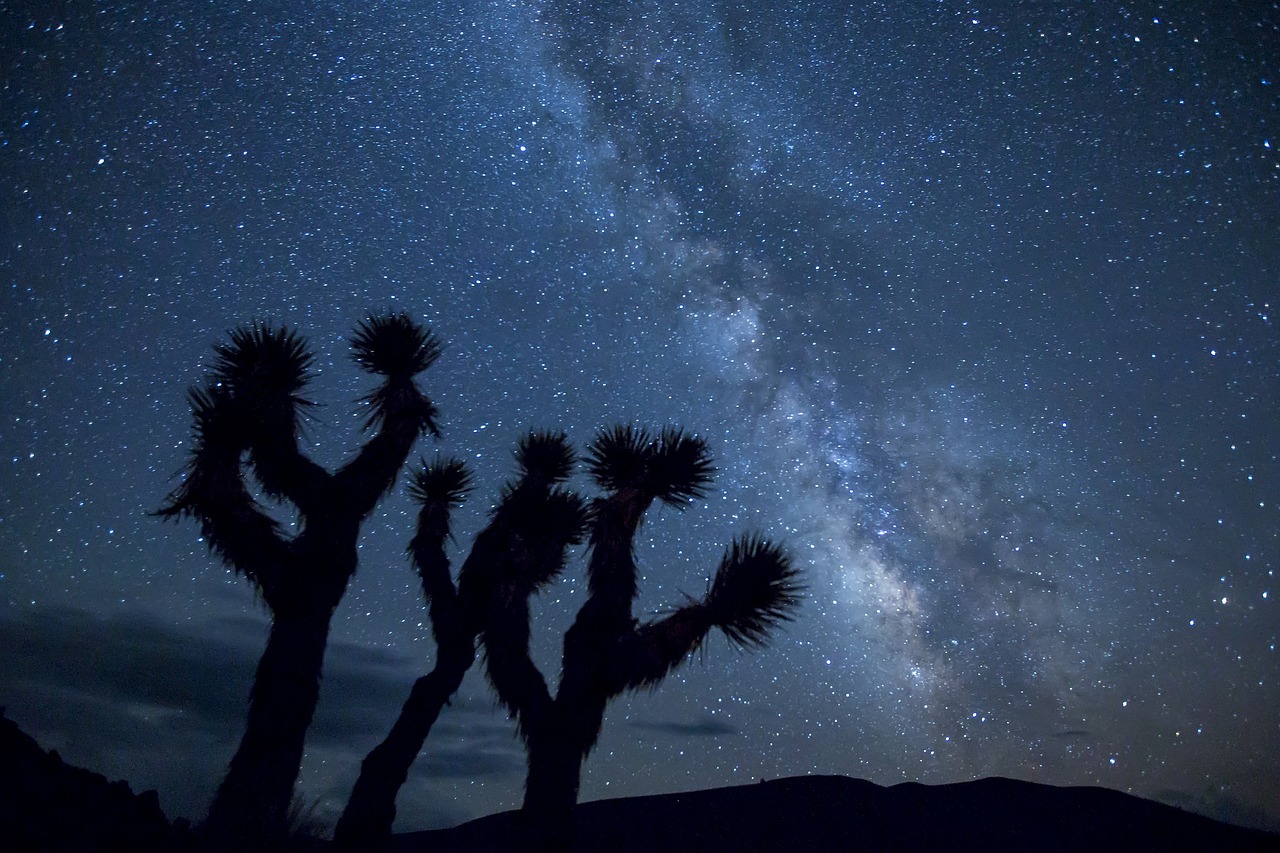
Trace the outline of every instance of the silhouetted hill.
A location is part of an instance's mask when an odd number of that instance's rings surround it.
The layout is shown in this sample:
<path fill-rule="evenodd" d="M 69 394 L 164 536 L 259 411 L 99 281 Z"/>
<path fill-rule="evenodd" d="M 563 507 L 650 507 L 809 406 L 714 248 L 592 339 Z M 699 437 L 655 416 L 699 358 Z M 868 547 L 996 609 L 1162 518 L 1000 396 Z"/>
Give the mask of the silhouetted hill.
<path fill-rule="evenodd" d="M 1119 792 L 1095 787 L 1058 787 L 999 778 L 937 786 L 909 783 L 886 787 L 835 775 L 779 779 L 751 785 L 683 793 L 582 803 L 575 812 L 575 853 L 722 853 L 763 853 L 767 851 L 928 851 L 951 850 L 1014 851 L 1193 851 L 1280 851 L 1280 836 L 1238 827 Z M 448 829 L 396 836 L 393 853 L 450 853 L 516 850 L 517 813 L 505 812 Z"/>

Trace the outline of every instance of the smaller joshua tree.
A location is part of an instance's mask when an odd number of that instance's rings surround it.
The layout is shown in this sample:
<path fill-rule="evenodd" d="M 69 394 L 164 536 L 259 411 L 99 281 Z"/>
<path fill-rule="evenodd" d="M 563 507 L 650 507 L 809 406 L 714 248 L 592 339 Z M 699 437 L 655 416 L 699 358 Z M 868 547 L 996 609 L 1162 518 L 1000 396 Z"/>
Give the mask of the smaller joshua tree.
<path fill-rule="evenodd" d="M 570 474 L 574 455 L 563 434 L 532 433 L 520 441 L 516 454 L 519 469 L 517 482 L 506 486 L 486 528 L 479 533 L 459 573 L 458 586 L 452 582 L 445 545 L 450 536 L 450 511 L 460 505 L 470 485 L 470 474 L 458 460 L 437 461 L 415 474 L 409 491 L 420 506 L 416 533 L 408 549 L 421 583 L 437 647 L 434 669 L 416 681 L 388 736 L 366 756 L 351 796 L 335 830 L 335 842 L 341 849 L 367 851 L 386 847 L 396 812 L 395 799 L 442 708 L 454 694 L 474 660 L 476 641 L 489 600 L 509 588 L 526 598 L 564 569 L 567 547 L 581 543 L 587 526 L 586 504 L 578 496 L 558 487 Z"/>
<path fill-rule="evenodd" d="M 563 850 L 569 847 L 571 815 L 579 792 L 582 764 L 598 739 L 608 702 L 627 689 L 657 685 L 717 628 L 738 647 L 761 647 L 776 624 L 790 619 L 801 592 L 796 571 L 781 548 L 758 535 L 739 538 L 728 548 L 704 598 L 688 602 L 656 621 L 638 623 L 631 611 L 639 590 L 633 543 L 644 515 L 655 499 L 679 509 L 704 496 L 714 470 L 703 440 L 669 428 L 656 435 L 629 426 L 603 431 L 589 448 L 589 474 L 606 493 L 592 504 L 587 599 L 564 638 L 561 679 L 554 696 L 531 658 L 528 599 L 542 578 L 552 576 L 549 559 L 534 557 L 529 573 L 500 574 L 488 587 L 481 631 L 488 677 L 500 700 L 516 718 L 527 749 L 528 771 L 522 814 L 535 849 Z"/>
<path fill-rule="evenodd" d="M 332 616 L 356 568 L 360 527 L 392 486 L 414 443 L 424 432 L 438 435 L 435 407 L 413 378 L 431 366 L 441 352 L 436 338 L 404 314 L 368 318 L 352 337 L 353 358 L 361 368 L 380 377 L 380 384 L 362 400 L 368 411 L 364 427 L 375 432 L 351 460 L 332 473 L 310 460 L 299 448 L 302 415 L 312 404 L 301 395 L 311 378 L 312 357 L 303 338 L 291 330 L 258 324 L 231 332 L 230 343 L 216 345 L 214 366 L 206 382 L 189 393 L 194 422 L 194 442 L 184 481 L 168 498 L 158 515 L 195 518 L 210 548 L 251 583 L 270 613 L 273 624 L 254 679 L 244 735 L 212 804 L 204 829 L 226 849 L 255 849 L 277 845 L 287 832 L 288 810 L 303 754 L 305 734 L 317 705 L 323 658 Z M 245 481 L 251 474 L 269 499 L 294 504 L 299 531 L 291 537 L 257 504 Z"/>

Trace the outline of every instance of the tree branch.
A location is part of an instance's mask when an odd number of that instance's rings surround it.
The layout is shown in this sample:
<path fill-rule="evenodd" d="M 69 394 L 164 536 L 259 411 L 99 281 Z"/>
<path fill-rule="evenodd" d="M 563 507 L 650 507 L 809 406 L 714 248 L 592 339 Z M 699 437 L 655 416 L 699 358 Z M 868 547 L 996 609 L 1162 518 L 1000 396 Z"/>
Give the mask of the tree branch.
<path fill-rule="evenodd" d="M 245 486 L 242 458 L 245 433 L 236 402 L 223 389 L 198 387 L 190 390 L 189 397 L 193 413 L 195 439 L 184 482 L 170 494 L 157 515 L 167 518 L 192 517 L 200 523 L 201 532 L 211 550 L 235 571 L 244 575 L 271 604 L 278 588 L 287 546 L 276 521 L 262 511 Z"/>
<path fill-rule="evenodd" d="M 691 653 L 699 649 L 713 626 L 702 602 L 690 602 L 661 619 L 640 625 L 632 632 L 623 636 L 618 644 L 617 665 L 610 683 L 611 695 L 644 686 L 656 686 L 669 673 L 686 660 Z"/>
<path fill-rule="evenodd" d="M 411 378 L 390 377 L 369 398 L 376 411 L 369 418 L 370 424 L 377 422 L 378 431 L 361 449 L 356 457 L 342 467 L 334 476 L 334 486 L 337 494 L 358 517 L 365 518 L 393 486 L 398 473 L 418 437 L 425 432 L 432 431 L 436 409 Z"/>

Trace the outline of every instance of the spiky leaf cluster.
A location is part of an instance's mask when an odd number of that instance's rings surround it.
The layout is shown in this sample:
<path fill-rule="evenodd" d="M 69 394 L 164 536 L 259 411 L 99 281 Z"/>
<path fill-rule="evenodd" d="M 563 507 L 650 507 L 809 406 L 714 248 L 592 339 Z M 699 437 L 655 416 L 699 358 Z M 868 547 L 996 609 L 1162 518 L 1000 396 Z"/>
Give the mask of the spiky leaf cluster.
<path fill-rule="evenodd" d="M 511 589 L 525 596 L 544 587 L 561 574 L 565 568 L 564 549 L 583 543 L 590 525 L 590 505 L 577 493 L 562 488 L 544 489 L 507 484 L 493 513 L 493 524 L 509 532 L 512 560 L 503 583 L 509 584 Z"/>
<path fill-rule="evenodd" d="M 305 339 L 293 330 L 256 322 L 249 326 L 235 329 L 230 334 L 230 343 L 215 344 L 215 358 L 210 377 L 213 384 L 225 387 L 238 399 L 256 405 L 281 402 L 296 406 L 311 405 L 299 395 L 313 376 L 311 369 L 314 359 Z"/>
<path fill-rule="evenodd" d="M 803 589 L 798 580 L 798 572 L 780 546 L 759 536 L 747 536 L 734 541 L 723 557 L 704 603 L 710 621 L 722 630 L 733 643 L 745 647 L 764 646 L 769 631 L 779 624 L 792 619 Z"/>
<path fill-rule="evenodd" d="M 540 511 L 532 514 L 530 524 L 540 526 L 546 539 L 558 548 L 580 545 L 586 538 L 591 519 L 591 504 L 577 493 L 564 489 L 552 489 L 545 499 Z"/>
<path fill-rule="evenodd" d="M 207 515 L 212 503 L 225 500 L 223 494 L 229 479 L 234 484 L 242 454 L 247 442 L 243 421 L 230 391 L 224 385 L 209 387 L 195 386 L 189 390 L 188 397 L 193 416 L 193 446 L 185 471 L 185 481 L 170 494 L 157 514 L 164 517 Z"/>
<path fill-rule="evenodd" d="M 220 452 L 239 454 L 248 444 L 249 438 L 238 402 L 226 386 L 193 386 L 188 392 L 188 398 L 193 417 L 194 454 Z"/>
<path fill-rule="evenodd" d="M 401 418 L 416 424 L 419 432 L 439 437 L 441 433 L 437 422 L 438 408 L 409 378 L 393 378 L 360 399 L 360 403 L 368 407 L 368 413 L 362 426 L 365 430 L 378 429 L 384 426 L 390 418 Z"/>
<path fill-rule="evenodd" d="M 678 428 L 666 427 L 659 435 L 651 465 L 651 478 L 660 499 L 669 505 L 683 507 L 693 500 L 701 499 L 707 495 L 710 483 L 715 471 L 705 441 L 697 436 L 687 434 Z"/>
<path fill-rule="evenodd" d="M 188 393 L 193 416 L 193 445 L 183 483 L 171 493 L 156 514 L 166 518 L 192 517 L 199 521 L 202 535 L 211 550 L 236 572 L 244 575 L 265 595 L 269 594 L 267 573 L 274 558 L 271 547 L 279 541 L 279 524 L 262 512 L 246 488 L 240 474 L 241 459 L 249 439 L 239 403 L 225 385 L 192 388 Z"/>
<path fill-rule="evenodd" d="M 564 482 L 569 476 L 576 459 L 574 451 L 563 432 L 540 431 L 527 434 L 521 438 L 515 453 L 521 479 L 534 481 L 544 484 L 554 484 Z"/>
<path fill-rule="evenodd" d="M 644 479 L 654 437 L 646 430 L 629 424 L 615 426 L 601 431 L 589 446 L 586 462 L 589 474 L 604 490 L 615 491 L 637 484 Z"/>
<path fill-rule="evenodd" d="M 531 547 L 533 559 L 518 563 L 523 575 L 515 579 L 521 588 L 537 591 L 544 588 L 557 578 L 565 568 L 564 552 L 566 548 L 580 544 L 584 540 L 589 524 L 589 511 L 587 502 L 575 492 L 557 488 L 528 503 L 520 509 L 518 534 Z"/>
<path fill-rule="evenodd" d="M 429 464 L 424 462 L 422 468 L 411 474 L 408 485 L 409 496 L 420 504 L 441 504 L 451 509 L 460 507 L 472 485 L 472 477 L 470 472 L 462 461 L 457 459 L 438 459 Z"/>
<path fill-rule="evenodd" d="M 404 313 L 385 316 L 372 316 L 359 323 L 351 342 L 353 358 L 361 368 L 371 373 L 397 379 L 408 379 L 429 368 L 439 357 L 442 348 L 437 337 Z"/>
<path fill-rule="evenodd" d="M 589 473 L 602 488 L 614 492 L 629 488 L 636 489 L 677 508 L 684 508 L 691 501 L 706 496 L 715 469 L 704 440 L 674 427 L 667 427 L 656 435 L 632 425 L 620 425 L 601 432 L 589 447 L 587 462 Z"/>

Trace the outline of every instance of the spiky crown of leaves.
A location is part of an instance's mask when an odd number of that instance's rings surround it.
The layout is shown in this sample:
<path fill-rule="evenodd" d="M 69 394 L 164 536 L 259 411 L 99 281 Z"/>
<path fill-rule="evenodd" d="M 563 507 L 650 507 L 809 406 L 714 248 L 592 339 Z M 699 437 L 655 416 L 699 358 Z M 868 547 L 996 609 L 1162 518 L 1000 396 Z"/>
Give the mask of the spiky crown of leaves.
<path fill-rule="evenodd" d="M 584 498 L 576 493 L 562 488 L 556 488 L 543 495 L 525 501 L 517 515 L 522 533 L 527 536 L 542 537 L 557 544 L 576 545 L 584 541 L 590 521 L 590 506 Z"/>
<path fill-rule="evenodd" d="M 236 401 L 229 388 L 223 385 L 193 386 L 188 392 L 188 398 L 193 418 L 192 430 L 196 452 L 224 450 L 237 452 L 243 449 L 247 441 L 243 419 Z"/>
<path fill-rule="evenodd" d="M 792 620 L 803 591 L 803 585 L 798 582 L 798 572 L 790 558 L 780 546 L 756 534 L 736 539 L 727 550 L 718 568 L 705 601 L 705 608 L 712 623 L 718 626 L 733 643 L 743 647 L 761 646 L 766 642 L 769 631 L 782 622 Z"/>
<path fill-rule="evenodd" d="M 558 486 L 551 488 L 527 488 L 528 481 L 522 478 L 503 485 L 498 502 L 493 508 L 492 519 L 501 520 L 521 536 L 536 538 L 552 538 L 562 535 L 560 530 L 571 531 L 563 533 L 569 544 L 577 544 L 583 540 L 590 525 L 593 505 L 575 492 Z"/>
<path fill-rule="evenodd" d="M 584 540 L 589 526 L 590 512 L 587 502 L 577 494 L 561 487 L 545 493 L 512 491 L 507 494 L 499 511 L 512 521 L 512 529 L 534 559 L 514 562 L 511 568 L 517 573 L 509 579 L 525 589 L 535 591 L 545 587 L 563 572 L 566 565 L 563 555 L 564 549 L 579 544 Z"/>
<path fill-rule="evenodd" d="M 408 489 L 411 498 L 421 504 L 443 504 L 449 508 L 455 508 L 461 505 L 472 485 L 472 475 L 463 462 L 457 459 L 438 459 L 429 464 L 424 462 L 422 468 L 414 472 L 409 478 Z"/>
<path fill-rule="evenodd" d="M 390 378 L 407 379 L 429 368 L 440 357 L 441 345 L 437 337 L 404 313 L 383 316 L 371 316 L 358 324 L 351 341 L 353 359 L 365 371 Z"/>
<path fill-rule="evenodd" d="M 647 430 L 630 425 L 620 425 L 600 432 L 588 449 L 587 461 L 588 471 L 598 485 L 609 491 L 636 488 L 676 508 L 684 508 L 693 500 L 705 497 L 715 470 L 704 440 L 674 427 L 665 427 L 656 436 Z"/>
<path fill-rule="evenodd" d="M 530 433 L 520 438 L 515 454 L 521 479 L 533 480 L 543 484 L 554 484 L 564 482 L 569 476 L 577 457 L 564 432 L 539 431 Z"/>
<path fill-rule="evenodd" d="M 227 491 L 228 486 L 242 488 L 235 475 L 227 476 L 228 468 L 238 474 L 241 455 L 250 442 L 241 403 L 226 385 L 211 384 L 189 388 L 188 398 L 193 417 L 193 439 L 191 453 L 185 468 L 184 482 L 170 494 L 157 514 L 163 517 L 171 517 L 188 515 L 200 517 L 208 524 L 209 511 L 235 501 L 239 496 Z M 216 547 L 210 538 L 210 547 Z"/>
<path fill-rule="evenodd" d="M 266 401 L 286 401 L 295 405 L 310 405 L 298 395 L 314 376 L 311 370 L 314 358 L 305 339 L 294 330 L 255 321 L 251 326 L 237 328 L 230 333 L 230 342 L 214 345 L 215 357 L 210 376 L 213 383 L 224 387 L 239 400 Z"/>

